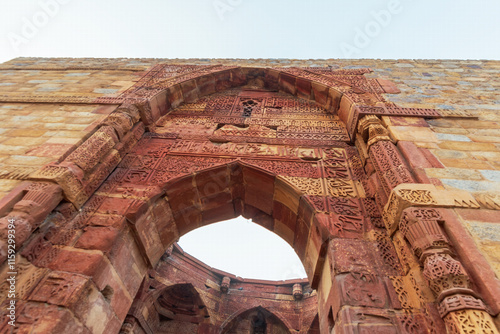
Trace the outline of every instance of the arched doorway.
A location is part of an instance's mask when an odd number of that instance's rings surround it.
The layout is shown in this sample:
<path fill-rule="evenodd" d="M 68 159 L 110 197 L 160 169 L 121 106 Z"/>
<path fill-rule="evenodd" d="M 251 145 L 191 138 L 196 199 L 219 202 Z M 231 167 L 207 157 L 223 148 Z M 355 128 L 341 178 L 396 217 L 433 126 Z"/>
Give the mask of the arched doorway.
<path fill-rule="evenodd" d="M 437 111 L 398 107 L 385 101 L 380 94 L 394 89 L 389 83 L 363 78 L 364 70 L 267 69 L 210 67 L 169 76 L 161 64 L 122 97 L 107 99 L 106 103 L 123 103 L 90 138 L 62 162 L 49 165 L 31 176 L 32 183 L 10 197 L 6 210 L 21 222 L 20 247 L 25 243 L 21 254 L 27 262 L 23 270 L 26 302 L 21 309 L 26 314 L 57 314 L 53 327 L 64 328 L 83 326 L 96 333 L 118 331 L 148 269 L 154 268 L 165 251 L 178 237 L 200 226 L 241 214 L 272 230 L 292 245 L 303 262 L 312 286 L 318 289 L 319 328 L 324 333 L 330 327 L 349 328 L 367 323 L 386 332 L 443 325 L 428 297 L 418 291 L 429 291 L 408 245 L 413 236 L 394 236 L 404 210 L 412 206 L 465 206 L 467 201 L 441 204 L 433 195 L 429 185 L 407 189 L 397 185 L 426 182 L 408 167 L 377 115 L 440 116 Z M 444 240 L 438 223 L 443 221 L 439 213 L 428 211 L 435 220 L 431 225 L 438 241 Z M 445 254 L 424 265 L 438 267 L 443 261 L 454 262 Z M 40 225 L 63 195 L 66 201 L 60 204 L 47 221 Z M 432 282 L 434 291 L 442 291 L 437 279 Z M 49 318 L 31 316 L 35 324 Z M 401 246 L 396 254 L 391 237 Z M 407 295 L 416 296 L 417 302 L 405 300 Z M 233 92 L 230 88 L 244 86 L 244 90 Z M 212 94 L 216 100 L 199 101 Z M 29 230 L 39 226 L 37 233 L 31 236 Z M 75 315 L 75 322 L 61 320 Z M 51 291 L 62 291 L 56 299 Z M 468 281 L 463 279 L 464 288 L 469 289 Z M 407 261 L 402 269 L 399 258 Z M 384 219 L 381 211 L 387 202 Z M 297 96 L 311 101 L 297 101 Z M 479 276 L 480 288 L 486 290 Z"/>
<path fill-rule="evenodd" d="M 290 332 L 285 324 L 274 314 L 262 307 L 258 307 L 256 308 L 250 309 L 238 314 L 232 315 L 230 320 L 223 328 L 221 332 L 223 334 L 252 333 L 250 334 L 289 334 Z"/>

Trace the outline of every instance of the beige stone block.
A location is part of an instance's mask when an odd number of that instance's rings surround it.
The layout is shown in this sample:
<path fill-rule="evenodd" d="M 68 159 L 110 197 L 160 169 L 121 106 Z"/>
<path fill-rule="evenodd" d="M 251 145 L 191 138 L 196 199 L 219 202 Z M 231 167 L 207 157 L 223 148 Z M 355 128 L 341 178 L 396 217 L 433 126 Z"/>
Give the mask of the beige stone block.
<path fill-rule="evenodd" d="M 426 168 L 425 171 L 428 176 L 433 178 L 446 179 L 451 179 L 472 180 L 483 180 L 482 174 L 475 170 L 470 169 L 454 168 Z"/>
<path fill-rule="evenodd" d="M 47 141 L 47 138 L 43 137 L 39 138 L 35 137 L 14 137 L 7 140 L 2 143 L 4 145 L 14 145 L 12 146 L 20 145 L 32 147 L 40 145 Z"/>
<path fill-rule="evenodd" d="M 419 148 L 434 149 L 439 149 L 439 145 L 438 147 L 437 143 L 431 142 L 421 142 L 417 141 L 413 143 Z"/>
<path fill-rule="evenodd" d="M 1 179 L 0 180 L 0 192 L 4 193 L 8 193 L 23 181 L 19 180 Z"/>
<path fill-rule="evenodd" d="M 500 143 L 500 137 L 498 136 L 487 136 L 471 134 L 467 136 L 471 139 L 471 140 L 475 142 L 494 143 Z"/>
<path fill-rule="evenodd" d="M 26 146 L 22 146 L 4 145 L 3 143 L 1 144 L 0 145 L 0 155 L 20 154 L 22 154 L 28 150 L 30 148 Z"/>
<path fill-rule="evenodd" d="M 79 131 L 83 131 L 87 128 L 88 124 L 68 124 L 62 123 L 64 124 L 58 123 L 43 123 L 41 126 L 46 129 L 55 130 L 60 130 Z"/>
<path fill-rule="evenodd" d="M 486 161 L 482 160 L 466 159 L 446 159 L 440 158 L 441 163 L 446 167 L 460 168 L 469 169 L 494 169 L 490 163 Z"/>
<path fill-rule="evenodd" d="M 289 245 L 293 245 L 294 237 L 295 239 L 294 232 L 290 228 L 278 220 L 274 219 L 274 233 L 275 233 L 286 241 Z"/>
<path fill-rule="evenodd" d="M 31 166 L 39 166 L 39 167 L 43 166 L 43 165 L 51 162 L 54 161 L 54 158 L 50 157 L 25 156 L 23 156 L 25 155 L 12 155 L 4 161 L 4 164 L 9 165 Z"/>
<path fill-rule="evenodd" d="M 45 133 L 47 137 L 57 137 L 76 138 L 82 138 L 88 133 L 85 131 L 49 131 Z"/>
<path fill-rule="evenodd" d="M 44 136 L 47 131 L 46 130 L 30 129 L 14 129 L 5 133 L 6 136 L 13 137 L 39 137 Z M 22 126 L 22 124 L 19 125 Z"/>
<path fill-rule="evenodd" d="M 500 150 L 497 152 L 472 152 L 470 153 L 473 158 L 480 160 L 484 160 L 491 161 L 500 162 Z"/>
<path fill-rule="evenodd" d="M 450 141 L 446 141 L 444 142 L 438 143 L 439 148 L 461 151 L 498 151 L 497 147 L 494 144 L 490 143 L 465 142 Z"/>
<path fill-rule="evenodd" d="M 73 145 L 78 144 L 83 140 L 80 138 L 76 138 L 58 137 L 54 137 L 47 140 L 47 143 L 54 144 L 69 144 Z"/>
<path fill-rule="evenodd" d="M 423 127 L 401 126 L 389 126 L 388 129 L 392 137 L 393 138 L 398 141 L 400 140 L 404 141 L 419 142 L 439 142 L 434 132 L 429 128 Z"/>
<path fill-rule="evenodd" d="M 468 130 L 461 128 L 446 128 L 436 127 L 432 127 L 432 130 L 437 133 L 456 134 L 466 135 L 470 132 Z"/>
<path fill-rule="evenodd" d="M 86 124 L 88 125 L 93 123 L 94 122 L 98 122 L 106 118 L 107 115 L 96 115 L 95 117 L 77 118 L 72 117 L 70 118 L 66 118 L 65 123 L 72 124 Z"/>

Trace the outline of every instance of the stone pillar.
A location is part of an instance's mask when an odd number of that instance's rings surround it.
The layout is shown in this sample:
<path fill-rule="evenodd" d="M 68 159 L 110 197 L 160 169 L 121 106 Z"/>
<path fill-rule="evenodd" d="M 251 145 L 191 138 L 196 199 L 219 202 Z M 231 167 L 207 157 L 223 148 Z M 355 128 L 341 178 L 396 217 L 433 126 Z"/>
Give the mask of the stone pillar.
<path fill-rule="evenodd" d="M 498 333 L 491 317 L 488 313 L 486 306 L 471 287 L 470 279 L 462 264 L 455 258 L 447 237 L 438 223 L 443 219 L 438 209 L 410 207 L 404 210 L 399 225 L 400 231 L 410 244 L 413 251 L 423 267 L 423 274 L 431 290 L 437 299 L 439 312 L 445 323 L 448 333 Z"/>
<path fill-rule="evenodd" d="M 358 126 L 358 133 L 360 137 L 356 143 L 361 152 L 365 152 L 365 158 L 369 159 L 377 175 L 377 182 L 380 186 L 376 192 L 375 197 L 380 206 L 384 206 L 392 190 L 398 185 L 404 183 L 414 183 L 416 182 L 399 151 L 390 138 L 388 130 L 384 127 L 378 117 L 373 115 L 367 115 L 360 120 Z"/>

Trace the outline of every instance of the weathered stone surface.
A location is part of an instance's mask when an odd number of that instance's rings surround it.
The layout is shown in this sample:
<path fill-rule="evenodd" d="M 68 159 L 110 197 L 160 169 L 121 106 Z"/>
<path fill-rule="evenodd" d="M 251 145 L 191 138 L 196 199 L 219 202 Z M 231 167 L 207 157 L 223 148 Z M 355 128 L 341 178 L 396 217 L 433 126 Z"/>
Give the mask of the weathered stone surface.
<path fill-rule="evenodd" d="M 203 283 L 191 274 L 200 270 L 194 259 L 183 260 L 185 281 L 196 279 L 196 290 L 182 288 L 194 301 L 196 313 L 173 316 L 169 331 L 217 333 L 226 319 L 226 328 L 236 331 L 258 330 L 255 320 L 268 322 L 268 331 L 288 330 L 305 333 L 332 332 L 408 332 L 444 327 L 435 309 L 438 302 L 449 331 L 465 317 L 484 320 L 483 314 L 470 312 L 488 308 L 498 314 L 498 283 L 495 278 L 498 245 L 496 212 L 500 207 L 498 195 L 498 123 L 493 86 L 498 63 L 486 61 L 387 61 L 355 60 L 270 62 L 262 60 L 243 61 L 228 60 L 169 64 L 162 60 L 114 60 L 56 60 L 20 59 L 0 66 L 13 84 L 0 86 L 0 196 L 29 178 L 32 188 L 22 184 L 0 202 L 0 260 L 7 260 L 9 224 L 16 230 L 16 249 L 22 254 L 19 281 L 26 286 L 19 295 L 25 300 L 33 296 L 38 306 L 55 304 L 66 308 L 23 323 L 25 331 L 44 325 L 53 332 L 115 333 L 121 330 L 138 330 L 147 323 L 164 332 L 169 325 L 156 314 L 163 307 L 162 317 L 172 317 L 169 306 L 154 306 L 146 297 L 163 283 L 163 288 L 185 283 L 166 269 L 172 279 L 149 276 L 175 240 L 196 228 L 242 214 L 281 236 L 296 250 L 319 297 L 302 309 L 309 318 L 297 317 L 292 287 L 267 283 L 230 281 L 225 305 L 212 272 Z M 424 216 L 400 216 L 409 208 L 445 211 L 439 218 L 414 222 Z M 260 308 L 247 305 L 249 298 L 274 301 Z M 60 294 L 50 292 L 54 282 L 67 282 Z M 418 297 L 429 286 L 437 296 Z M 150 305 L 141 312 L 131 305 L 135 295 L 137 305 Z M 484 299 L 484 307 L 473 301 L 475 294 Z M 300 304 L 312 300 L 305 289 Z M 374 79 L 367 66 L 377 69 Z M 422 288 L 423 276 L 431 285 Z"/>

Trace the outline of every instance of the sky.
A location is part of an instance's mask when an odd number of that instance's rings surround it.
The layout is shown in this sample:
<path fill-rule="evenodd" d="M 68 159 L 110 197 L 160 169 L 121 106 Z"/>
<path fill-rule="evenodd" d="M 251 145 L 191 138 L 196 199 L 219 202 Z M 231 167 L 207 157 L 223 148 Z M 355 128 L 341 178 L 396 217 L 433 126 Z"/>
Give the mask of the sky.
<path fill-rule="evenodd" d="M 209 265 L 244 278 L 249 278 L 275 280 L 281 280 L 295 278 L 305 278 L 306 276 L 302 263 L 290 245 L 279 236 L 241 216 L 234 219 L 209 225 L 192 231 L 181 237 L 179 244 L 183 250 Z"/>
<path fill-rule="evenodd" d="M 500 59 L 500 0 L 354 0 L 350 1 L 318 0 L 181 0 L 145 0 L 141 1 L 119 0 L 0 0 L 0 63 L 19 56 L 47 57 L 208 58 L 286 58 L 309 59 L 339 58 L 438 59 Z M 300 262 L 290 246 L 278 237 L 252 223 L 241 221 L 215 224 L 192 232 L 181 239 L 181 245 L 185 250 L 210 265 L 240 276 L 267 279 L 281 279 L 305 276 Z M 273 263 L 270 254 L 279 254 Z M 216 250 L 222 253 L 207 256 Z M 243 268 L 233 267 L 244 263 Z M 237 253 L 239 245 L 243 253 Z"/>
<path fill-rule="evenodd" d="M 282 0 L 267 1 L 263 0 L 145 0 L 141 1 L 119 0 L 0 0 L 0 62 L 19 56 L 68 57 L 130 57 L 184 58 L 378 58 L 500 59 L 500 24 L 498 18 L 500 11 L 500 0 L 355 0 L 351 1 L 319 0 L 314 1 Z"/>

